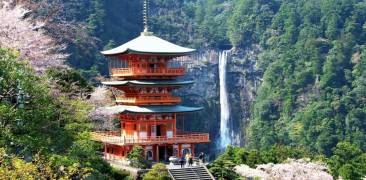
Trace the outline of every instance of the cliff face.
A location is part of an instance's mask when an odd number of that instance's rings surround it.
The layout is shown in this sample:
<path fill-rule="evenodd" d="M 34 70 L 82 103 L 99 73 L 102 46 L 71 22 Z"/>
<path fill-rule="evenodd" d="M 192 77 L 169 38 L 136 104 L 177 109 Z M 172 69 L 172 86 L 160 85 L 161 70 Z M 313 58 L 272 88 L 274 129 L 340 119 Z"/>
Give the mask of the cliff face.
<path fill-rule="evenodd" d="M 184 118 L 184 128 L 182 121 L 178 126 L 186 130 L 197 131 L 204 131 L 209 132 L 212 142 L 209 146 L 209 154 L 214 154 L 220 150 L 218 145 L 220 136 L 220 95 L 219 72 L 218 62 L 220 51 L 207 50 L 209 51 L 196 54 L 190 57 L 183 59 L 184 64 L 187 68 L 187 72 L 186 79 L 194 79 L 195 83 L 192 86 L 179 90 L 179 94 L 184 96 L 184 104 L 198 106 L 203 106 L 205 109 L 201 112 L 186 115 Z M 230 107 L 230 125 L 231 137 L 233 145 L 241 146 L 245 145 L 245 131 L 246 125 L 250 117 L 250 108 L 255 97 L 256 88 L 259 86 L 261 74 L 255 67 L 256 57 L 257 48 L 247 50 L 233 51 L 232 50 L 228 59 L 227 70 L 227 88 Z"/>

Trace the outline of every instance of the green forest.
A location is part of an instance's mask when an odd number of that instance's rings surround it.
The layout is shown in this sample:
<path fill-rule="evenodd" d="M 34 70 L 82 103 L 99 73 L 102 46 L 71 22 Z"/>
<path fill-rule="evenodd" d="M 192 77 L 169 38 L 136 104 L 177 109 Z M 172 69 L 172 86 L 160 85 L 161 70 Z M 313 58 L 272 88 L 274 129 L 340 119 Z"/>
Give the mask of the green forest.
<path fill-rule="evenodd" d="M 307 157 L 329 163 L 331 174 L 336 178 L 341 175 L 345 179 L 360 179 L 366 177 L 366 0 L 174 0 L 150 0 L 151 16 L 149 20 L 151 31 L 158 36 L 181 45 L 197 48 L 198 51 L 231 49 L 238 52 L 259 47 L 257 67 L 262 74 L 262 82 L 251 108 L 251 117 L 245 129 L 245 148 L 230 147 L 209 166 L 215 176 L 225 179 L 234 179 L 238 176 L 230 169 L 236 165 L 245 163 L 254 168 L 257 164 L 282 162 L 288 158 L 300 158 Z M 0 173 L 16 179 L 22 177 L 40 179 L 84 179 L 88 177 L 98 179 L 120 179 L 127 176 L 126 172 L 114 170 L 95 153 L 101 146 L 90 141 L 88 135 L 92 127 L 88 114 L 92 106 L 86 102 L 86 96 L 92 92 L 95 85 L 99 83 L 96 77 L 108 74 L 106 60 L 98 51 L 121 44 L 139 35 L 142 30 L 142 1 L 114 0 L 88 0 L 78 1 L 60 0 L 48 4 L 41 0 L 32 2 L 22 2 L 25 7 L 32 9 L 31 19 L 47 20 L 47 34 L 56 39 L 58 43 L 66 44 L 65 53 L 69 54 L 66 64 L 74 69 L 50 68 L 46 74 L 39 76 L 25 63 L 19 62 L 17 52 L 6 48 L 0 48 Z M 63 29 L 56 25 L 64 21 L 71 22 L 75 29 Z M 224 173 L 219 167 L 229 167 Z"/>

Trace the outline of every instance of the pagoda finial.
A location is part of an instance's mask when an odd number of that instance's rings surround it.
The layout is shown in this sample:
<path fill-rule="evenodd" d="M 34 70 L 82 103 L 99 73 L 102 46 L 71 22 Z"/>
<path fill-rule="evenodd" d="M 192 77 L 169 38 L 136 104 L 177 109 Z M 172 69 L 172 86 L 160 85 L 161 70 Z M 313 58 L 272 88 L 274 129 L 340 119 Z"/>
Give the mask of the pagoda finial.
<path fill-rule="evenodd" d="M 144 31 L 140 34 L 147 36 L 152 35 L 152 32 L 149 32 L 148 17 L 149 13 L 148 9 L 149 11 L 149 0 L 144 0 L 143 9 L 143 15 Z"/>

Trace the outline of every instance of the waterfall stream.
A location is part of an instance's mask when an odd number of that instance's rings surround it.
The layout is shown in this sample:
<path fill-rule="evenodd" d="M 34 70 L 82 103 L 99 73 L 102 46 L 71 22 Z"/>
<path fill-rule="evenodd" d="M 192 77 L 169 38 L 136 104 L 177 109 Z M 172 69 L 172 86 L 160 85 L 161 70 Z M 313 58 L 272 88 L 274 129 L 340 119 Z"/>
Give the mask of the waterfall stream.
<path fill-rule="evenodd" d="M 230 114 L 227 89 L 226 86 L 226 72 L 228 56 L 229 51 L 224 51 L 220 53 L 219 62 L 219 71 L 220 91 L 220 111 L 221 109 L 220 115 L 221 113 L 220 122 L 220 140 L 221 140 L 220 144 L 222 148 L 226 148 L 227 145 L 231 144 L 230 130 L 229 123 L 230 118 Z"/>

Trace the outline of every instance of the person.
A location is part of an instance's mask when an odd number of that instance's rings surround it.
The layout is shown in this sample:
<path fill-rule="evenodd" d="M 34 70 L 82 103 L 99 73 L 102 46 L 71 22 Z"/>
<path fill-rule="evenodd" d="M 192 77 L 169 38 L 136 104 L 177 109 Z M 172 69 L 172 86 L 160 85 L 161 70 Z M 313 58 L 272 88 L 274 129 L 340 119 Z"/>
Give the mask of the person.
<path fill-rule="evenodd" d="M 191 154 L 188 154 L 188 166 L 192 166 L 193 164 L 193 158 Z"/>
<path fill-rule="evenodd" d="M 188 166 L 191 164 L 189 164 L 191 156 L 190 157 L 190 153 L 187 153 L 185 156 L 185 160 L 187 161 L 186 165 Z"/>
<path fill-rule="evenodd" d="M 204 159 L 203 161 L 204 157 L 204 153 L 202 152 L 201 152 L 198 157 L 199 159 L 199 163 L 200 165 L 204 163 Z"/>
<path fill-rule="evenodd" d="M 183 168 L 185 160 L 183 156 L 179 159 L 179 162 L 181 166 L 181 168 Z"/>
<path fill-rule="evenodd" d="M 189 166 L 192 166 L 193 164 L 193 158 L 190 154 L 189 162 Z"/>

